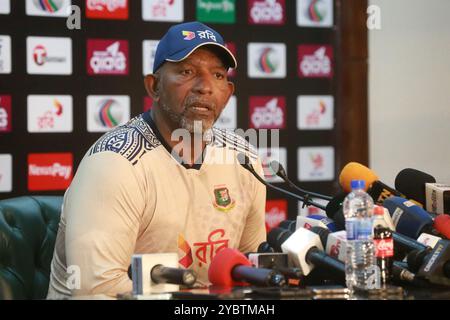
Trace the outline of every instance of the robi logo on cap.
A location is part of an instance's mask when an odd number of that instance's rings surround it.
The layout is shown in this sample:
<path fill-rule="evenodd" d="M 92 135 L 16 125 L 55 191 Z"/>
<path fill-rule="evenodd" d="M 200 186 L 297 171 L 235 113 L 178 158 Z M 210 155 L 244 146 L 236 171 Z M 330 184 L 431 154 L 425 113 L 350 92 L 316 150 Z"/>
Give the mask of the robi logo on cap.
<path fill-rule="evenodd" d="M 194 39 L 196 35 L 195 34 L 194 32 L 188 31 L 182 31 L 183 37 L 184 35 L 184 40 L 190 40 Z"/>

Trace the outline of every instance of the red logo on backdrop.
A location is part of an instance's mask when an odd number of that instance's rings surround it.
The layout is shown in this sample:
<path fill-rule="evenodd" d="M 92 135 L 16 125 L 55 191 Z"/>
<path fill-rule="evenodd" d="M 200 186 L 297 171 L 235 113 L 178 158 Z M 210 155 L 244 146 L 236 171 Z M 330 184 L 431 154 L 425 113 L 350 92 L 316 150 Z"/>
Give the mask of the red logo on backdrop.
<path fill-rule="evenodd" d="M 144 98 L 144 102 L 143 111 L 145 112 L 152 109 L 153 103 L 153 99 L 147 96 L 145 97 Z"/>
<path fill-rule="evenodd" d="M 87 42 L 87 71 L 89 75 L 128 75 L 129 71 L 129 56 L 128 41 L 124 40 L 97 40 L 89 39 Z"/>
<path fill-rule="evenodd" d="M 280 25 L 285 23 L 285 0 L 248 0 L 248 6 L 249 14 L 248 18 L 249 24 L 261 24 Z"/>
<path fill-rule="evenodd" d="M 332 46 L 328 45 L 300 45 L 298 48 L 298 71 L 299 77 L 304 78 L 332 78 L 333 74 L 333 50 Z"/>
<path fill-rule="evenodd" d="M 129 13 L 128 4 L 128 0 L 86 0 L 86 17 L 93 19 L 113 19 L 124 20 L 128 19 Z"/>
<path fill-rule="evenodd" d="M 230 50 L 235 57 L 236 55 L 236 44 L 233 42 L 229 42 L 225 43 L 226 48 Z M 235 77 L 236 75 L 236 69 L 232 68 L 229 68 L 228 75 L 230 77 Z"/>
<path fill-rule="evenodd" d="M 250 122 L 250 127 L 258 129 L 280 129 L 285 128 L 286 120 L 286 101 L 285 97 L 277 96 L 254 96 L 250 98 L 249 102 Z"/>
<path fill-rule="evenodd" d="M 71 182 L 73 174 L 73 155 L 70 153 L 48 153 L 44 154 L 28 154 L 28 187 L 29 191 L 60 190 L 64 190 L 68 188 Z"/>
<path fill-rule="evenodd" d="M 265 216 L 266 224 L 266 231 L 268 232 L 273 228 L 277 227 L 280 223 L 281 222 L 287 219 L 287 200 L 269 200 L 267 201 L 266 202 L 266 212 Z"/>
<path fill-rule="evenodd" d="M 11 115 L 12 110 L 11 105 L 11 96 L 7 95 L 0 95 L 0 132 L 10 132 L 12 128 L 11 123 Z"/>

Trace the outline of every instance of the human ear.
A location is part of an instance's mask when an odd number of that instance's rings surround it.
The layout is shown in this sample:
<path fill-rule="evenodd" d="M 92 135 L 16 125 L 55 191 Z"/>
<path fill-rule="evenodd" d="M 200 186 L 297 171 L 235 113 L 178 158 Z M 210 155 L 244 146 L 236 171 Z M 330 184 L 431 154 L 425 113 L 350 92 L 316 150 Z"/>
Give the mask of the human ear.
<path fill-rule="evenodd" d="M 155 101 L 159 100 L 160 93 L 159 92 L 159 87 L 158 83 L 160 79 L 158 75 L 154 74 L 150 74 L 144 77 L 144 84 L 147 92 L 150 97 Z"/>

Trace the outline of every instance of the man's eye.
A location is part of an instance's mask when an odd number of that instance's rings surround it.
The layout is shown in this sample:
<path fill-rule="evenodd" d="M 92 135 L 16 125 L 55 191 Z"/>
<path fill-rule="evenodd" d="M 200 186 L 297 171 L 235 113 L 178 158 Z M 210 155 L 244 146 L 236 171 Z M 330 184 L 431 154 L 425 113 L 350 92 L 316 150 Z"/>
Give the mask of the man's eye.
<path fill-rule="evenodd" d="M 181 71 L 181 74 L 184 75 L 188 75 L 192 74 L 192 70 L 190 69 L 185 69 Z"/>
<path fill-rule="evenodd" d="M 221 79 L 220 80 L 225 78 L 225 75 L 223 73 L 217 72 L 216 74 L 215 72 L 215 76 L 217 79 Z"/>

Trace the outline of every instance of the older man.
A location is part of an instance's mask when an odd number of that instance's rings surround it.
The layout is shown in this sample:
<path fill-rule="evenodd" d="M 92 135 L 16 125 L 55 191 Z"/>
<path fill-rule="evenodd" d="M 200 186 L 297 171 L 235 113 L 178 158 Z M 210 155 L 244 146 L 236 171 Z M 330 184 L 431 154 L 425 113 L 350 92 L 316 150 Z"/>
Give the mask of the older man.
<path fill-rule="evenodd" d="M 102 294 L 112 295 L 132 291 L 132 283 L 127 274 L 132 255 L 138 253 L 178 253 L 180 267 L 197 271 L 199 283 L 208 284 L 208 268 L 211 260 L 218 251 L 227 247 L 236 248 L 244 252 L 255 251 L 260 243 L 265 241 L 265 187 L 234 160 L 238 153 L 244 153 L 252 160 L 257 171 L 262 174 L 261 165 L 252 146 L 239 136 L 212 127 L 234 91 L 234 86 L 227 78 L 227 69 L 236 67 L 235 57 L 224 45 L 223 39 L 216 31 L 197 21 L 172 26 L 161 40 L 156 51 L 153 74 L 146 76 L 145 86 L 154 103 L 152 110 L 136 117 L 102 136 L 85 155 L 71 184 L 64 197 L 63 210 L 52 263 L 48 298 L 62 298 L 77 295 Z"/>

